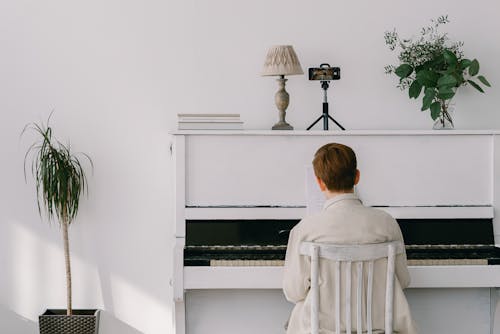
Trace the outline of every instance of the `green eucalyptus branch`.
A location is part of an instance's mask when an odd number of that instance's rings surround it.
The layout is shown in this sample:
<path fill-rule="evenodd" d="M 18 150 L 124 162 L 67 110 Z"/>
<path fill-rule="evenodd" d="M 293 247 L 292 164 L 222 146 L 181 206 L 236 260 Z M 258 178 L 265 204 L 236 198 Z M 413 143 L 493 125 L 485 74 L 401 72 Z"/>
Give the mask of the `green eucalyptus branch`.
<path fill-rule="evenodd" d="M 435 20 L 431 20 L 432 25 L 422 28 L 419 39 L 401 39 L 396 31 L 386 32 L 384 36 L 386 43 L 391 51 L 398 50 L 399 65 L 385 65 L 385 73 L 390 74 L 396 74 L 399 78 L 398 87 L 403 90 L 408 89 L 409 97 L 416 99 L 423 93 L 421 111 L 429 110 L 433 121 L 444 113 L 449 117 L 447 109 L 449 102 L 455 95 L 458 88 L 465 85 L 470 85 L 483 94 L 485 90 L 473 79 L 477 78 L 481 84 L 487 87 L 491 86 L 487 79 L 479 73 L 480 65 L 477 59 L 472 60 L 465 58 L 462 50 L 463 42 L 450 43 L 447 33 L 439 33 L 439 27 L 449 22 L 448 16 L 441 16 Z"/>

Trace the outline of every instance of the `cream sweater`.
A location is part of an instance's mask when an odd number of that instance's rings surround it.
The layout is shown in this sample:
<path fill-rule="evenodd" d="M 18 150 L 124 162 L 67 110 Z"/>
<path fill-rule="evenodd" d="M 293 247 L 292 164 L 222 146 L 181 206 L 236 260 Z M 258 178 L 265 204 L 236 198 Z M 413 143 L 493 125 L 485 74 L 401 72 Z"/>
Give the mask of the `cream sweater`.
<path fill-rule="evenodd" d="M 289 238 L 284 269 L 284 277 L 283 288 L 286 299 L 295 304 L 289 320 L 287 334 L 303 334 L 310 333 L 310 302 L 309 298 L 310 278 L 310 261 L 308 257 L 299 255 L 299 246 L 302 241 L 310 241 L 341 244 L 361 244 L 374 243 L 398 240 L 403 240 L 401 232 L 397 223 L 390 215 L 382 211 L 363 206 L 359 199 L 353 194 L 344 194 L 336 196 L 325 203 L 325 208 L 321 213 L 305 218 L 292 229 Z M 406 261 L 406 254 L 396 256 L 396 276 L 394 299 L 394 329 L 395 333 L 410 334 L 417 333 L 410 314 L 410 310 L 403 289 L 409 285 L 410 279 Z M 320 270 L 320 333 L 335 333 L 335 295 L 333 285 L 328 281 L 334 277 L 332 273 L 334 269 L 333 262 L 321 261 Z M 373 299 L 372 319 L 374 333 L 382 333 L 384 328 L 384 307 L 376 307 L 376 305 L 385 305 L 386 259 L 376 261 L 374 268 Z M 356 326 L 356 316 L 355 303 L 352 303 L 351 318 L 351 326 Z M 341 309 L 341 329 L 345 332 L 345 312 Z M 363 331 L 366 331 L 366 314 L 363 314 Z M 352 270 L 352 279 L 356 282 L 356 270 Z M 351 300 L 355 300 L 356 289 L 352 290 Z M 341 294 L 341 305 L 344 305 L 345 293 Z M 341 272 L 341 277 L 345 277 L 345 272 Z M 345 287 L 341 286 L 341 292 L 345 291 Z M 367 301 L 363 298 L 363 305 Z M 365 304 L 362 310 L 366 310 Z"/>

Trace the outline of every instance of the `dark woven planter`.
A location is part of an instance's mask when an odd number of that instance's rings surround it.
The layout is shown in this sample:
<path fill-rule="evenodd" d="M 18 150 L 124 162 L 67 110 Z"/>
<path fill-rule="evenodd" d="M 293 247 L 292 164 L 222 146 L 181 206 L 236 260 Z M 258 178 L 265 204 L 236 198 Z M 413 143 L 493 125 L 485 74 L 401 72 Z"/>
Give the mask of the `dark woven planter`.
<path fill-rule="evenodd" d="M 73 310 L 73 316 L 66 316 L 66 310 L 62 309 L 49 309 L 39 316 L 39 328 L 40 334 L 97 334 L 99 325 L 99 310 Z"/>

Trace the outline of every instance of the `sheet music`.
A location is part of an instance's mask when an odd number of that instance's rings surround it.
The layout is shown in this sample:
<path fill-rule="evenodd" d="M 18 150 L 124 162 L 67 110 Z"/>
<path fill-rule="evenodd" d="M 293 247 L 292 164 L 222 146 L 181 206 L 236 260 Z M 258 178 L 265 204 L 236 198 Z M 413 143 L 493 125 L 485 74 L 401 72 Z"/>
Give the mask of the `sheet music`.
<path fill-rule="evenodd" d="M 315 214 L 321 211 L 323 207 L 325 200 L 324 194 L 321 191 L 317 183 L 312 165 L 306 165 L 305 168 L 306 200 L 307 206 L 307 215 Z"/>

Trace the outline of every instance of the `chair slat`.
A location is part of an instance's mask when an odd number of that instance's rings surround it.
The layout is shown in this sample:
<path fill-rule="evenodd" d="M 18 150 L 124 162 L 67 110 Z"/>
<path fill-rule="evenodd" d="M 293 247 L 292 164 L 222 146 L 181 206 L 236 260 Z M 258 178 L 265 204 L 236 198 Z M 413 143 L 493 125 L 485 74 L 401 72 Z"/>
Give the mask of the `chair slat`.
<path fill-rule="evenodd" d="M 336 326 L 336 334 L 340 334 L 341 313 L 340 310 L 340 290 L 341 280 L 340 269 L 341 271 L 340 261 L 336 261 L 335 282 L 335 290 L 336 298 L 335 302 L 336 316 L 335 320 Z"/>
<path fill-rule="evenodd" d="M 350 261 L 346 262 L 346 294 L 345 298 L 346 306 L 345 304 L 346 310 L 345 309 L 346 320 L 346 332 L 347 334 L 351 334 L 351 279 L 352 263 L 353 262 Z"/>
<path fill-rule="evenodd" d="M 386 294 L 385 317 L 385 334 L 392 334 L 393 312 L 393 304 L 394 284 L 395 262 L 395 258 L 396 250 L 394 245 L 389 245 L 388 250 L 387 270 L 386 289 Z"/>
<path fill-rule="evenodd" d="M 368 266 L 367 292 L 366 301 L 367 305 L 367 314 L 366 318 L 367 324 L 367 330 L 368 334 L 373 334 L 373 330 L 372 329 L 373 325 L 372 320 L 372 307 L 373 285 L 373 273 L 374 261 L 369 261 Z"/>
<path fill-rule="evenodd" d="M 359 261 L 357 264 L 357 308 L 356 306 L 357 312 L 357 334 L 361 334 L 362 332 L 362 304 L 363 272 L 363 262 Z"/>

